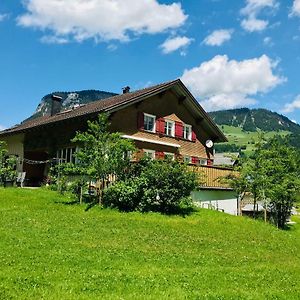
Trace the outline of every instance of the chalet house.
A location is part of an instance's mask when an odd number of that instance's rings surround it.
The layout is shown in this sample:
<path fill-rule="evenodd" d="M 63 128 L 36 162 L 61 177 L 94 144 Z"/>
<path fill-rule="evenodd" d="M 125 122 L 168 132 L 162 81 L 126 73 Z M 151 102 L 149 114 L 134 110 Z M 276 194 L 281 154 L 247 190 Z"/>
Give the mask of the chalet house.
<path fill-rule="evenodd" d="M 115 132 L 121 132 L 124 138 L 134 141 L 140 155 L 147 155 L 155 159 L 167 156 L 179 159 L 190 164 L 196 165 L 211 166 L 214 160 L 213 143 L 226 142 L 226 138 L 220 130 L 181 81 L 177 79 L 169 82 L 132 92 L 127 89 L 121 94 L 97 101 L 66 111 L 61 112 L 59 107 L 60 103 L 54 96 L 51 114 L 27 121 L 6 130 L 0 132 L 0 139 L 7 142 L 9 153 L 19 156 L 18 170 L 26 172 L 26 178 L 32 184 L 37 184 L 43 181 L 49 169 L 49 164 L 45 162 L 56 157 L 67 162 L 74 161 L 73 155 L 77 148 L 70 141 L 75 135 L 76 131 L 84 131 L 87 127 L 87 120 L 95 120 L 100 112 L 106 112 L 110 114 L 110 131 Z"/>

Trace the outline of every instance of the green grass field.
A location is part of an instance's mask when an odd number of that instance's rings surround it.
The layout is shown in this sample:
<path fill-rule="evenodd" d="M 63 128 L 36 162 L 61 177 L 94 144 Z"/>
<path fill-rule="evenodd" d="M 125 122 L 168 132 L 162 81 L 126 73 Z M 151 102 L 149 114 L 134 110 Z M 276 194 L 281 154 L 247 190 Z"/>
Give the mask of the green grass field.
<path fill-rule="evenodd" d="M 247 148 L 245 152 L 249 153 L 250 152 L 254 149 L 254 145 L 258 140 L 258 134 L 257 132 L 253 132 L 243 131 L 242 128 L 231 126 L 225 125 L 221 125 L 220 128 L 227 138 L 229 142 L 227 143 L 231 144 L 235 144 L 239 146 L 247 145 L 246 146 Z M 277 134 L 284 136 L 285 136 L 291 133 L 287 131 L 283 131 L 275 132 L 277 131 L 272 131 L 270 132 L 264 132 L 264 136 L 268 139 L 273 137 Z"/>
<path fill-rule="evenodd" d="M 186 218 L 175 216 L 170 217 L 157 214 L 121 213 L 110 210 L 102 210 L 97 206 L 85 212 L 85 207 L 68 203 L 69 199 L 50 191 L 17 189 L 0 189 L 0 299 L 300 299 L 300 228 L 298 224 L 287 231 L 280 231 L 270 225 L 240 217 L 235 217 L 208 210 L 202 210 Z"/>

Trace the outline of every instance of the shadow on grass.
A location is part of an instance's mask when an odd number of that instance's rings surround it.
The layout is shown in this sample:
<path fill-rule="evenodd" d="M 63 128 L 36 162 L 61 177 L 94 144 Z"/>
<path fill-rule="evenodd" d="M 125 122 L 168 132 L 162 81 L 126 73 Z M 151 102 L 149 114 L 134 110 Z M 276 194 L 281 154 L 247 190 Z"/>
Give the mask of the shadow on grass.
<path fill-rule="evenodd" d="M 164 215 L 171 216 L 177 215 L 182 217 L 184 218 L 193 214 L 194 213 L 199 211 L 199 209 L 195 207 L 191 206 L 187 207 L 183 207 L 173 208 L 171 211 L 163 213 Z"/>
<path fill-rule="evenodd" d="M 87 208 L 86 206 L 85 211 L 87 211 L 91 209 L 93 207 L 98 204 L 97 200 L 95 196 L 85 195 L 83 195 L 82 202 L 82 204 L 87 204 Z M 71 205 L 78 205 L 80 204 L 80 200 L 78 199 L 74 199 L 70 201 L 55 201 L 56 204 Z"/>

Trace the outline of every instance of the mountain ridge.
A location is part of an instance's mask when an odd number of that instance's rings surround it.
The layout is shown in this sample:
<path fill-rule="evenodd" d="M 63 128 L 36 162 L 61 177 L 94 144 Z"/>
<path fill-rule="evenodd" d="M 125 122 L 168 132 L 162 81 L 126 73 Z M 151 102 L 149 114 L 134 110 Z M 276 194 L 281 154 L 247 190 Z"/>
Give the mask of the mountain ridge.
<path fill-rule="evenodd" d="M 51 108 L 52 94 L 57 96 L 62 97 L 62 104 L 61 111 L 69 110 L 88 103 L 108 98 L 117 95 L 116 93 L 108 92 L 99 90 L 95 90 L 91 89 L 92 90 L 86 90 L 66 92 L 57 91 L 57 92 L 50 93 L 44 96 L 39 103 L 35 111 L 29 118 L 23 121 L 27 121 L 41 116 L 50 115 Z"/>
<path fill-rule="evenodd" d="M 237 109 L 233 109 L 210 112 L 208 113 L 214 121 L 219 125 L 225 125 L 237 127 L 241 128 L 243 131 L 254 132 L 260 130 L 265 132 L 276 131 L 288 131 L 292 133 L 296 134 L 300 133 L 300 126 L 292 121 L 287 117 L 278 113 L 266 109 L 258 108 L 254 109 L 244 108 Z"/>

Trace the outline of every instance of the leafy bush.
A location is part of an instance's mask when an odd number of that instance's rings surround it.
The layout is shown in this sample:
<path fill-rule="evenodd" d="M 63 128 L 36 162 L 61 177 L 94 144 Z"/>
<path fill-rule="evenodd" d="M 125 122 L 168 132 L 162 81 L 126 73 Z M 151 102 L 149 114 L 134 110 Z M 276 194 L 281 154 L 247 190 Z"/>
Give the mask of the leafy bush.
<path fill-rule="evenodd" d="M 117 208 L 122 211 L 126 211 L 127 212 L 137 210 L 139 205 L 140 188 L 141 186 L 139 181 L 136 177 L 135 179 L 124 181 L 118 182 L 111 186 L 105 191 L 103 199 L 103 205 L 106 207 Z"/>
<path fill-rule="evenodd" d="M 104 205 L 107 207 L 115 207 L 123 211 L 129 211 L 138 210 L 143 212 L 152 211 L 169 214 L 178 213 L 182 205 L 186 207 L 190 205 L 186 199 L 190 196 L 191 191 L 195 189 L 197 185 L 196 178 L 196 174 L 188 170 L 186 166 L 175 161 L 161 160 L 149 160 L 145 159 L 136 164 L 132 172 L 135 176 L 125 181 L 117 183 L 107 189 L 104 195 Z"/>
<path fill-rule="evenodd" d="M 16 158 L 17 157 L 8 155 L 8 152 L 6 148 L 6 143 L 1 141 L 0 142 L 0 183 L 5 184 L 6 181 L 15 181 L 17 175 L 16 166 Z"/>

